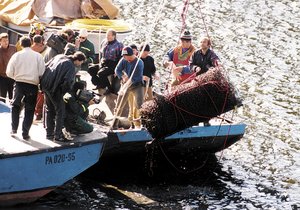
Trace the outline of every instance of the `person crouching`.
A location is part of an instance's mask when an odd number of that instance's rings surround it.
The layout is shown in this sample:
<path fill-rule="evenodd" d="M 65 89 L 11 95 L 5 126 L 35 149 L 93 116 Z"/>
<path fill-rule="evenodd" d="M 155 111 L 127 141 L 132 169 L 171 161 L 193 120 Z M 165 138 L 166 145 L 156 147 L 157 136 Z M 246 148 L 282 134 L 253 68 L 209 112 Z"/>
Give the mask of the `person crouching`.
<path fill-rule="evenodd" d="M 64 95 L 64 99 L 66 107 L 66 113 L 64 123 L 65 129 L 72 134 L 77 134 L 75 135 L 89 133 L 93 131 L 93 126 L 89 123 L 87 122 L 87 118 L 89 114 L 88 106 L 93 103 L 93 97 L 90 101 L 86 101 L 82 99 L 81 99 L 80 95 L 81 93 L 85 88 L 85 83 L 81 81 L 74 83 L 73 89 L 69 93 Z"/>

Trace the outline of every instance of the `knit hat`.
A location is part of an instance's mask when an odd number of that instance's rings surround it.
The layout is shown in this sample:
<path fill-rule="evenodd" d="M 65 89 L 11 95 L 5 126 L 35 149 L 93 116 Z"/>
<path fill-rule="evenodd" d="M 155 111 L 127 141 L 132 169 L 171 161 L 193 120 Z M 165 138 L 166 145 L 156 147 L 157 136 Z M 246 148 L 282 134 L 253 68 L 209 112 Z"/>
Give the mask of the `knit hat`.
<path fill-rule="evenodd" d="M 188 40 L 192 40 L 192 36 L 190 32 L 187 30 L 185 31 L 181 34 L 180 39 Z"/>
<path fill-rule="evenodd" d="M 83 28 L 82 28 L 79 33 L 79 37 L 87 37 L 88 35 L 87 29 Z"/>
<path fill-rule="evenodd" d="M 123 48 L 122 52 L 122 56 L 126 55 L 129 56 L 133 55 L 133 49 L 131 47 L 127 46 Z"/>

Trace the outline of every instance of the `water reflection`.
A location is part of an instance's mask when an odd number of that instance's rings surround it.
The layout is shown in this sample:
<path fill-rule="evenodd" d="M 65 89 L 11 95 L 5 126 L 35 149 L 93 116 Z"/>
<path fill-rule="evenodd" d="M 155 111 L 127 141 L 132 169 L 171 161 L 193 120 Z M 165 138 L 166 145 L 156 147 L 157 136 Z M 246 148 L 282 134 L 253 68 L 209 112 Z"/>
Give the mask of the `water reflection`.
<path fill-rule="evenodd" d="M 300 208 L 300 142 L 300 78 L 299 74 L 300 64 L 300 5 L 298 0 L 252 0 L 244 1 L 240 0 L 206 1 L 190 0 L 187 26 L 195 36 L 193 42 L 197 45 L 199 37 L 206 34 L 205 28 L 200 18 L 199 1 L 208 27 L 208 31 L 213 40 L 215 50 L 220 57 L 232 80 L 244 98 L 244 106 L 238 110 L 233 119 L 243 121 L 248 125 L 245 137 L 239 142 L 222 153 L 217 153 L 210 164 L 193 175 L 186 176 L 177 174 L 169 165 L 165 163 L 159 166 L 162 173 L 157 177 L 149 178 L 142 167 L 137 167 L 129 161 L 122 164 L 129 166 L 122 169 L 115 163 L 109 161 L 105 171 L 99 167 L 59 189 L 35 204 L 29 208 L 39 208 L 44 206 L 56 208 L 68 207 L 93 209 L 102 208 L 133 209 L 137 208 L 214 209 L 291 209 Z M 170 73 L 162 68 L 161 60 L 165 53 L 177 43 L 181 26 L 180 14 L 183 1 L 175 0 L 167 2 L 151 38 L 152 53 L 162 76 L 160 89 L 164 89 Z M 135 28 L 132 36 L 128 37 L 124 44 L 143 42 L 148 33 L 154 17 L 161 3 L 159 0 L 114 0 L 120 6 L 122 16 L 132 24 Z M 155 201 L 151 204 L 138 204 L 131 199 L 124 195 L 123 191 L 128 191 Z M 109 184 L 118 188 L 103 186 L 103 183 Z"/>

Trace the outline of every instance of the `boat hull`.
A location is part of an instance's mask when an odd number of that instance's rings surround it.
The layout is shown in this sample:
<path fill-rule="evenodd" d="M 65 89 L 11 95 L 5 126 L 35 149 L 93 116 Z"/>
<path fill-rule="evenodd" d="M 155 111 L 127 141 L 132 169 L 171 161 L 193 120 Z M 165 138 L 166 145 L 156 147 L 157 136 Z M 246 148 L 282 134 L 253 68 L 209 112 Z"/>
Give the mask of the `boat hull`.
<path fill-rule="evenodd" d="M 59 186 L 70 180 L 94 164 L 99 160 L 104 144 L 103 142 L 96 142 L 84 145 L 72 145 L 51 151 L 51 149 L 43 151 L 29 152 L 21 154 L 12 154 L 14 155 L 4 154 L 0 154 L 0 166 L 1 170 L 0 179 L 0 206 L 14 205 L 14 204 L 31 202 L 43 196 Z"/>
<path fill-rule="evenodd" d="M 206 127 L 204 126 L 195 126 L 176 133 L 163 139 L 157 140 L 157 142 L 165 151 L 174 152 L 179 154 L 183 154 L 192 150 L 194 151 L 206 153 L 214 153 L 222 150 L 227 148 L 242 138 L 244 134 L 246 125 L 244 124 L 228 124 L 226 125 L 214 125 Z M 144 152 L 146 149 L 145 145 L 149 145 L 152 140 L 151 135 L 145 130 L 119 130 L 108 133 L 108 141 L 105 147 L 104 154 L 102 155 L 106 156 L 125 153 Z"/>

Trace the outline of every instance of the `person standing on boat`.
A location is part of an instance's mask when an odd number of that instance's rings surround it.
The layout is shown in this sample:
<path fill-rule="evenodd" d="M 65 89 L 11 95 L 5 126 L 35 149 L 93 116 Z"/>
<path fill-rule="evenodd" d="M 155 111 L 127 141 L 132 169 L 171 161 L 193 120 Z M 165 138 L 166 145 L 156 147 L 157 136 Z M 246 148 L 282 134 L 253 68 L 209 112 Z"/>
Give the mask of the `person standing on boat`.
<path fill-rule="evenodd" d="M 141 59 L 144 63 L 143 79 L 144 81 L 145 100 L 152 100 L 153 98 L 153 93 L 152 89 L 153 81 L 152 77 L 155 76 L 156 68 L 153 57 L 150 54 L 149 56 L 150 51 L 150 47 L 149 44 L 145 44 L 140 46 L 141 58 Z"/>
<path fill-rule="evenodd" d="M 122 53 L 123 58 L 119 62 L 116 68 L 115 73 L 118 78 L 122 80 L 122 86 L 119 92 L 116 105 L 115 112 L 115 116 L 121 116 L 126 103 L 128 99 L 129 94 L 133 94 L 134 98 L 135 106 L 134 106 L 137 110 L 136 119 L 133 119 L 135 128 L 141 128 L 141 123 L 139 110 L 143 102 L 144 98 L 143 82 L 143 78 L 144 64 L 142 60 L 138 59 L 136 55 L 135 56 L 131 47 L 128 46 L 123 48 Z"/>
<path fill-rule="evenodd" d="M 134 128 L 134 124 L 133 120 L 137 118 L 138 118 L 137 115 L 137 108 L 134 106 L 136 105 L 135 100 L 133 93 L 129 93 L 128 98 L 128 108 L 129 106 L 128 115 L 128 119 L 131 123 L 131 128 Z M 137 56 L 139 55 L 139 52 L 137 46 L 134 44 L 133 44 L 128 45 L 132 48 L 133 52 L 134 55 Z"/>
<path fill-rule="evenodd" d="M 118 79 L 114 81 L 110 82 L 109 77 L 114 75 L 114 72 L 117 65 L 122 56 L 121 53 L 123 48 L 123 44 L 122 43 L 118 41 L 116 36 L 117 34 L 115 30 L 113 29 L 108 29 L 106 33 L 106 39 L 102 41 L 100 45 L 99 60 L 99 71 L 97 72 L 89 72 L 92 77 L 92 83 L 97 87 L 99 94 L 103 95 L 108 90 L 113 93 L 117 94 L 119 88 L 119 84 L 120 82 Z M 115 82 L 116 84 L 113 83 Z"/>
<path fill-rule="evenodd" d="M 196 50 L 191 57 L 190 62 L 190 68 L 192 72 L 197 72 L 197 75 L 204 73 L 209 70 L 209 68 L 218 66 L 218 62 L 219 60 L 218 56 L 214 53 L 214 51 L 210 49 L 211 43 L 210 39 L 207 37 L 203 37 L 200 41 L 200 49 Z"/>
<path fill-rule="evenodd" d="M 84 28 L 80 30 L 78 37 L 76 37 L 75 42 L 76 50 L 78 50 L 84 53 L 86 57 L 86 61 L 81 65 L 81 70 L 88 71 L 88 65 L 95 62 L 95 51 L 93 43 L 88 40 L 88 33 L 86 29 Z"/>
<path fill-rule="evenodd" d="M 210 49 L 211 43 L 210 39 L 207 37 L 203 37 L 200 41 L 200 49 L 196 50 L 191 57 L 190 62 L 190 68 L 192 72 L 197 72 L 197 75 L 203 74 L 209 70 L 209 68 L 218 66 L 218 61 L 219 59 L 217 55 Z M 209 119 L 208 121 L 204 121 L 204 126 L 210 126 Z"/>
<path fill-rule="evenodd" d="M 65 104 L 63 98 L 64 94 L 71 90 L 75 81 L 76 70 L 75 69 L 76 66 L 80 67 L 86 58 L 84 54 L 78 51 L 71 55 L 58 55 L 56 56 L 46 64 L 46 69 L 41 79 L 41 90 L 45 93 L 46 113 L 46 138 L 50 140 L 61 141 L 65 141 L 66 139 L 62 132 L 64 122 L 65 112 Z"/>
<path fill-rule="evenodd" d="M 8 62 L 12 56 L 16 51 L 16 47 L 10 44 L 9 43 L 9 38 L 7 33 L 1 33 L 0 36 L 0 97 L 1 95 L 0 101 L 4 102 L 5 104 L 5 99 L 8 94 L 9 99 L 11 100 L 13 96 L 13 86 L 15 81 L 7 76 L 6 71 Z"/>
<path fill-rule="evenodd" d="M 22 133 L 23 139 L 27 140 L 30 138 L 29 133 L 30 128 L 32 124 L 37 97 L 38 91 L 38 85 L 40 81 L 40 78 L 43 74 L 45 70 L 45 64 L 42 55 L 36 52 L 31 49 L 31 41 L 29 37 L 23 37 L 19 40 L 23 49 L 12 56 L 7 66 L 7 76 L 15 80 L 15 86 L 13 99 L 12 104 L 12 134 L 16 134 L 18 129 L 19 123 L 19 118 L 21 109 L 23 102 L 25 105 L 25 113 L 22 128 Z"/>
<path fill-rule="evenodd" d="M 180 84 L 182 82 L 190 75 L 189 62 L 191 56 L 195 50 L 196 49 L 192 44 L 192 36 L 190 32 L 188 31 L 184 31 L 181 35 L 180 37 L 181 43 L 176 47 L 170 50 L 167 54 L 167 56 L 164 62 L 164 67 L 170 68 L 172 72 L 174 78 L 172 82 L 171 81 L 171 86 L 175 86 Z"/>
<path fill-rule="evenodd" d="M 31 48 L 34 51 L 39 53 L 43 56 L 45 53 L 46 48 L 47 48 L 44 43 L 44 39 L 43 36 L 39 35 L 35 35 L 32 40 L 33 40 L 33 42 Z M 40 120 L 42 119 L 43 111 L 44 99 L 44 95 L 40 89 L 38 93 L 37 100 L 35 110 L 36 120 Z"/>

